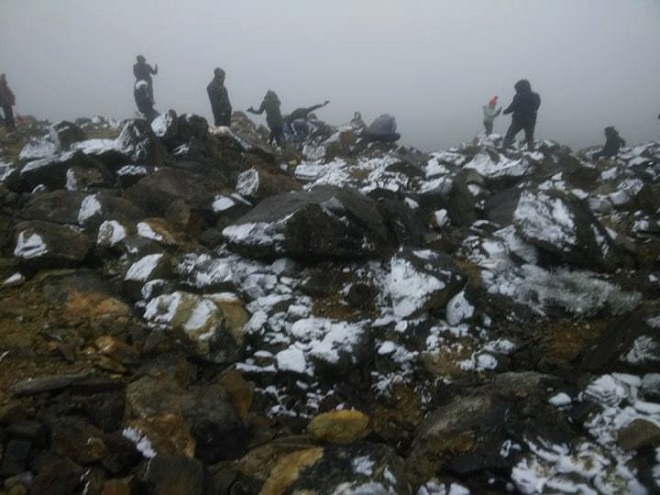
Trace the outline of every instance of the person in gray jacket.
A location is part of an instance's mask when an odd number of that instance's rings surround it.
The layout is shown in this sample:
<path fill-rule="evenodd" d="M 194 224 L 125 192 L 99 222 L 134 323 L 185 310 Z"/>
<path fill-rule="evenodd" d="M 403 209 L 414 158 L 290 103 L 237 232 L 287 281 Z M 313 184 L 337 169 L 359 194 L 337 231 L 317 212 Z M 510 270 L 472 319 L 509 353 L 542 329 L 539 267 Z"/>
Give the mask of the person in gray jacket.
<path fill-rule="evenodd" d="M 493 126 L 495 118 L 499 116 L 502 110 L 502 107 L 496 109 L 498 100 L 498 96 L 494 96 L 489 100 L 488 104 L 482 107 L 483 111 L 483 122 L 486 135 L 492 134 L 493 130 Z"/>

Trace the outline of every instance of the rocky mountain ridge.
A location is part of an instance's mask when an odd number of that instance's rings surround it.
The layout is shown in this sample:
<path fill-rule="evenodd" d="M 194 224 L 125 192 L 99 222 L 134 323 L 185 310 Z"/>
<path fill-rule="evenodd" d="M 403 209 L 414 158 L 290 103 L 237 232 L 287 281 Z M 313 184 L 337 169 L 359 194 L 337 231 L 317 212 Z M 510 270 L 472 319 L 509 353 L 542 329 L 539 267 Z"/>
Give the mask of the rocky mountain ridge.
<path fill-rule="evenodd" d="M 616 160 L 590 161 L 588 150 L 577 152 L 545 140 L 532 152 L 499 152 L 500 137 L 492 136 L 429 155 L 397 145 L 364 142 L 350 127 L 324 127 L 299 147 L 274 150 L 265 144 L 266 132 L 237 112 L 231 129 L 210 127 L 202 117 L 169 112 L 149 125 L 141 119 L 115 123 L 100 119 L 33 127 L 32 138 L 0 136 L 0 271 L 4 280 L 0 310 L 0 476 L 6 493 L 256 493 L 271 494 L 652 493 L 660 488 L 660 311 L 658 297 L 660 282 L 660 143 L 648 143 L 625 149 Z"/>

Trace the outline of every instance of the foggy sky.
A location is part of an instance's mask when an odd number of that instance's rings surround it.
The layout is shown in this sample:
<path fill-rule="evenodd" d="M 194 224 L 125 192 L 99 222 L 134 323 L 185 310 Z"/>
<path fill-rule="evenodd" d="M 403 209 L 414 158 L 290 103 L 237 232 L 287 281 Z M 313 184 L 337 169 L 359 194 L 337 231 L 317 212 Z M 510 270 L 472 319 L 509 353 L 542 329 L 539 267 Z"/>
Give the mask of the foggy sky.
<path fill-rule="evenodd" d="M 309 0 L 0 0 L 0 66 L 17 98 L 17 112 L 53 121 L 100 115 L 122 119 L 135 116 L 132 66 L 138 53 L 160 68 L 154 79 L 156 110 L 198 113 L 212 120 L 205 88 L 216 66 L 226 69 L 226 85 L 235 111 L 259 104 L 268 88 L 278 92 L 284 113 L 328 99 L 331 103 L 316 114 L 333 125 L 347 122 L 358 109 L 368 123 L 382 113 L 395 114 L 403 141 L 428 152 L 471 140 L 482 128 L 482 106 L 495 93 L 506 106 L 514 95 L 513 83 L 527 77 L 542 99 L 537 128 L 537 139 L 553 139 L 576 148 L 603 143 L 603 127 L 614 124 L 629 144 L 660 138 L 660 0 L 651 0 Z M 495 132 L 504 133 L 511 120 L 505 116 L 495 120 Z"/>

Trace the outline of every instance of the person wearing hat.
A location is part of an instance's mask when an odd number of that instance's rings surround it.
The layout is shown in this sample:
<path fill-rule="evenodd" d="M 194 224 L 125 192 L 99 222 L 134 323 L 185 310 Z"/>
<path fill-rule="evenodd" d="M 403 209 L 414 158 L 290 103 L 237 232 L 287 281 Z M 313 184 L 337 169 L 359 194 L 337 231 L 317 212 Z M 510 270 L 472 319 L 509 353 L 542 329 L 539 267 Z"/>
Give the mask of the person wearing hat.
<path fill-rule="evenodd" d="M 153 88 L 152 75 L 156 75 L 158 72 L 158 66 L 157 64 L 152 68 L 146 61 L 145 57 L 139 54 L 136 58 L 137 63 L 133 67 L 134 75 L 136 79 L 136 83 L 139 81 L 146 81 L 148 84 L 148 93 L 149 97 L 153 100 Z"/>
<path fill-rule="evenodd" d="M 485 130 L 486 135 L 492 134 L 494 121 L 497 116 L 499 116 L 502 110 L 501 107 L 497 110 L 496 108 L 498 100 L 498 96 L 493 96 L 489 101 L 487 105 L 483 106 L 483 122 Z"/>
<path fill-rule="evenodd" d="M 219 67 L 214 70 L 214 77 L 207 87 L 207 91 L 214 117 L 214 126 L 225 126 L 229 127 L 231 123 L 232 106 L 229 100 L 227 89 L 224 85 L 225 77 L 225 71 Z"/>
<path fill-rule="evenodd" d="M 12 107 L 15 105 L 15 97 L 7 83 L 5 74 L 0 74 L 0 107 L 2 108 L 4 115 L 4 123 L 7 128 L 12 131 L 15 130 L 15 126 Z"/>
<path fill-rule="evenodd" d="M 537 118 L 538 110 L 541 104 L 541 100 L 540 95 L 532 90 L 530 82 L 526 79 L 521 79 L 513 86 L 516 92 L 510 105 L 502 113 L 505 115 L 512 114 L 512 120 L 503 141 L 502 148 L 507 149 L 512 145 L 516 135 L 523 129 L 529 152 L 534 150 L 534 134 Z"/>

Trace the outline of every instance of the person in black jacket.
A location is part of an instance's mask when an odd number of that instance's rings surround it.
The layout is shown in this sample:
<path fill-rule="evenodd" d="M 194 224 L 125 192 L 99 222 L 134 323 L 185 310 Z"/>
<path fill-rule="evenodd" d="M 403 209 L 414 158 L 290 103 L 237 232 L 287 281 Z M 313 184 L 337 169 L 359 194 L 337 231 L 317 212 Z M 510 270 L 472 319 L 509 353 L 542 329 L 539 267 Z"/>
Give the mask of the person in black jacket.
<path fill-rule="evenodd" d="M 624 139 L 621 138 L 617 130 L 613 126 L 609 126 L 605 128 L 604 132 L 606 139 L 606 143 L 604 147 L 600 152 L 594 153 L 592 158 L 596 160 L 602 157 L 615 157 L 619 152 L 621 146 L 625 147 L 626 143 Z"/>
<path fill-rule="evenodd" d="M 255 109 L 251 106 L 247 111 L 254 114 L 262 114 L 265 110 L 266 114 L 266 121 L 270 130 L 270 134 L 268 142 L 271 144 L 275 141 L 280 148 L 285 146 L 286 142 L 284 134 L 284 121 L 281 112 L 281 103 L 277 94 L 273 90 L 268 90 L 263 100 L 259 109 Z"/>
<path fill-rule="evenodd" d="M 229 99 L 227 90 L 224 85 L 225 77 L 225 71 L 219 67 L 214 70 L 214 77 L 207 87 L 207 91 L 214 117 L 215 126 L 230 126 L 231 122 L 232 107 Z"/>
<path fill-rule="evenodd" d="M 12 108 L 15 104 L 15 96 L 9 87 L 7 83 L 5 74 L 0 74 L 0 108 L 2 108 L 4 115 L 4 125 L 11 131 L 16 130 Z"/>
<path fill-rule="evenodd" d="M 136 79 L 136 83 L 139 81 L 146 81 L 148 84 L 148 94 L 152 101 L 154 100 L 153 93 L 153 88 L 152 75 L 156 75 L 158 72 L 158 67 L 157 63 L 153 68 L 148 64 L 147 64 L 144 56 L 139 55 L 136 57 L 137 63 L 133 67 L 134 75 Z"/>
<path fill-rule="evenodd" d="M 144 116 L 147 122 L 151 123 L 159 114 L 154 108 L 154 104 L 153 100 L 150 96 L 148 82 L 140 79 L 135 85 L 134 90 L 134 98 L 138 109 Z"/>
<path fill-rule="evenodd" d="M 541 102 L 540 96 L 536 93 L 532 91 L 529 81 L 525 79 L 520 79 L 514 86 L 516 93 L 510 105 L 501 113 L 506 114 L 512 114 L 512 121 L 504 139 L 503 146 L 505 149 L 511 146 L 516 135 L 522 130 L 524 130 L 528 148 L 531 151 L 534 147 L 534 133 L 537 116 L 537 112 Z"/>

